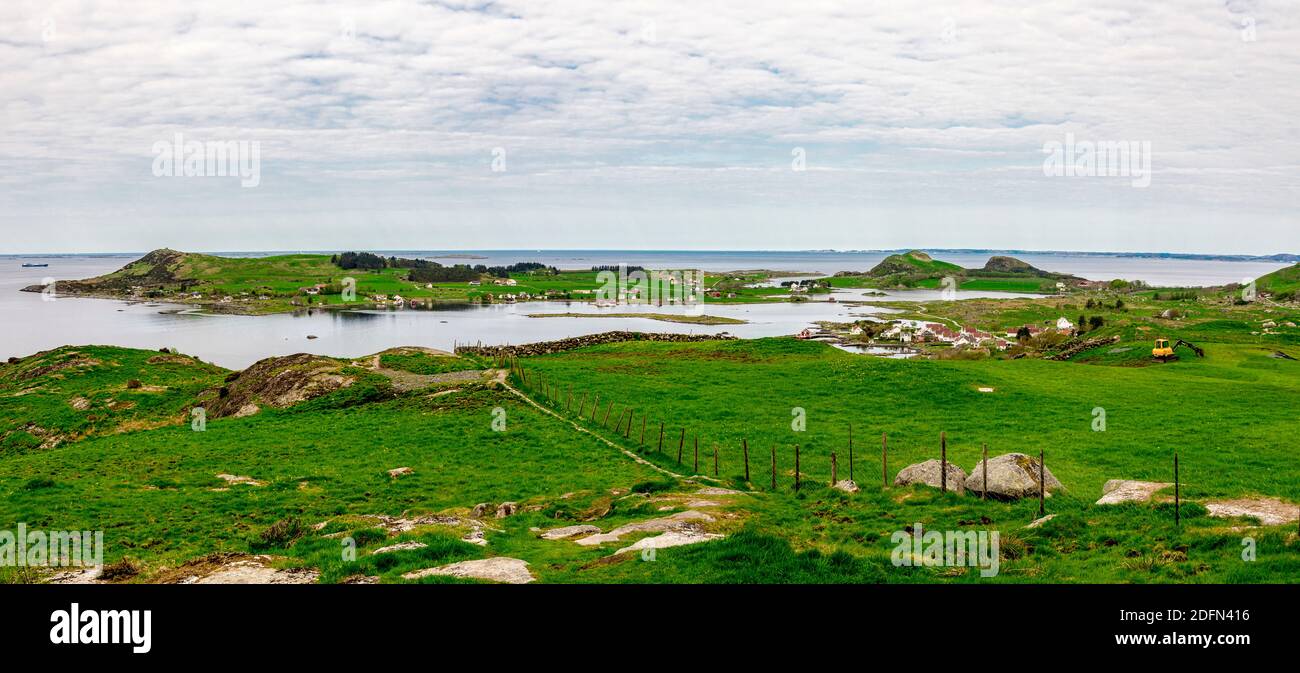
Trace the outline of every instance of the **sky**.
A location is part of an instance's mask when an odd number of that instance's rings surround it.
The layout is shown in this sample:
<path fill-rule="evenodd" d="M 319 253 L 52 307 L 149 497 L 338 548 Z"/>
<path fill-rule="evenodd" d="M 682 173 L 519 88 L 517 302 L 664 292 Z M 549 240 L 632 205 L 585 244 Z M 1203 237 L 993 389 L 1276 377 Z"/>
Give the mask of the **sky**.
<path fill-rule="evenodd" d="M 1300 249 L 1300 4 L 1284 0 L 973 2 L 560 1 L 438 2 L 404 0 L 243 2 L 4 0 L 0 10 L 0 253 L 141 251 L 161 247 L 198 251 L 326 249 L 887 249 L 916 247 L 1270 254 Z M 219 144 L 230 151 L 238 175 L 217 175 L 201 154 Z M 1086 149 L 1125 147 L 1118 166 Z"/>

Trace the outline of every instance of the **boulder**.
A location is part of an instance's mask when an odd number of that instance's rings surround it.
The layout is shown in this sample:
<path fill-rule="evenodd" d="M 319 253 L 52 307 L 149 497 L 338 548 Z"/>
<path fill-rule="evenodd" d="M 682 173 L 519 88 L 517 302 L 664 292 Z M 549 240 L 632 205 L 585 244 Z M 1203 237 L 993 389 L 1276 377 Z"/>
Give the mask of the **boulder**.
<path fill-rule="evenodd" d="M 484 517 L 491 506 L 489 503 L 479 503 L 474 506 L 472 510 L 471 516 L 475 518 L 480 518 Z"/>
<path fill-rule="evenodd" d="M 412 468 L 408 467 L 398 467 L 387 471 L 390 478 L 396 478 L 402 476 L 413 474 Z"/>
<path fill-rule="evenodd" d="M 938 459 L 933 459 L 908 466 L 900 470 L 893 483 L 898 486 L 905 486 L 915 484 L 921 484 L 937 488 L 941 487 L 941 468 L 942 462 Z M 950 461 L 947 465 L 947 490 L 959 493 L 964 493 L 964 483 L 967 476 L 964 470 Z"/>
<path fill-rule="evenodd" d="M 844 491 L 848 493 L 856 493 L 860 491 L 860 489 L 853 480 L 840 480 L 833 485 L 833 488 Z"/>
<path fill-rule="evenodd" d="M 1125 502 L 1148 502 L 1156 492 L 1164 488 L 1172 486 L 1172 483 L 1128 480 L 1120 480 L 1116 479 L 1107 481 L 1103 486 L 1103 495 L 1095 504 L 1102 505 L 1118 504 Z"/>
<path fill-rule="evenodd" d="M 508 517 L 516 513 L 518 508 L 517 503 L 513 502 L 503 502 L 496 508 L 495 517 L 499 519 Z"/>
<path fill-rule="evenodd" d="M 1038 459 L 1021 453 L 1002 454 L 988 460 L 988 495 L 999 498 L 1010 499 L 1037 496 L 1039 489 L 1039 475 L 1040 463 Z M 965 489 L 978 494 L 984 492 L 984 462 L 982 461 L 975 466 L 970 475 L 965 480 Z M 1049 493 L 1063 491 L 1064 487 L 1054 476 L 1049 469 L 1044 469 L 1044 490 Z"/>

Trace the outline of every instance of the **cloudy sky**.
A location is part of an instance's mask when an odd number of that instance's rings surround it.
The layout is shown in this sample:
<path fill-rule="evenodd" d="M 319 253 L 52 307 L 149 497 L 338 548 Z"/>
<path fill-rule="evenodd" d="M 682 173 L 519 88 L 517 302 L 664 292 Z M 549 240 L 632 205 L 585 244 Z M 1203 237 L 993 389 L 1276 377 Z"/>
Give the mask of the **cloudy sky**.
<path fill-rule="evenodd" d="M 6 0 L 0 4 L 0 252 L 140 251 L 163 246 L 192 250 L 539 248 L 725 249 L 849 249 L 951 247 L 1257 253 L 1300 251 L 1300 5 L 1284 0 L 973 2 L 760 2 L 528 0 L 499 2 L 227 0 L 221 2 Z M 1125 176 L 1044 174 L 1045 147 L 1069 137 L 1078 142 L 1133 142 L 1150 165 L 1149 186 Z M 183 142 L 257 143 L 257 185 L 237 177 L 172 175 L 156 160 L 180 133 Z"/>

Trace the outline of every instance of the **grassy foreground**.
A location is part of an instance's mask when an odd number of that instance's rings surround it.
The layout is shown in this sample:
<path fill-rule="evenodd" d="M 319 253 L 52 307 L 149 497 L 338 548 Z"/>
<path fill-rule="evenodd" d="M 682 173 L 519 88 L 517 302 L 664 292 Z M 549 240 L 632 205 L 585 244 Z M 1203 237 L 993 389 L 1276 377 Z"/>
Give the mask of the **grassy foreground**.
<path fill-rule="evenodd" d="M 104 347 L 62 349 L 5 366 L 0 379 L 0 433 L 22 439 L 30 415 L 69 430 L 65 442 L 44 448 L 30 440 L 4 442 L 0 455 L 0 528 L 104 529 L 108 563 L 127 561 L 136 570 L 122 581 L 161 581 L 183 564 L 219 552 L 271 554 L 278 566 L 317 568 L 324 583 L 360 576 L 400 582 L 408 571 L 467 559 L 506 556 L 525 560 L 538 582 L 1282 582 L 1300 577 L 1300 556 L 1293 528 L 1206 517 L 1204 501 L 1254 495 L 1300 500 L 1300 468 L 1287 439 L 1300 433 L 1300 362 L 1277 359 L 1253 343 L 1205 343 L 1207 358 L 1141 368 L 1039 360 L 897 361 L 852 355 L 824 345 L 784 338 L 683 344 L 631 342 L 527 359 L 525 390 L 555 413 L 545 413 L 490 380 L 439 379 L 485 363 L 389 353 L 387 367 L 430 375 L 424 387 L 364 396 L 349 387 L 287 408 L 266 408 L 250 417 L 210 419 L 202 433 L 190 428 L 185 400 L 214 394 L 232 374 L 183 356 Z M 1048 466 L 1068 489 L 1046 503 L 1057 517 L 1036 529 L 1023 527 L 1038 516 L 1037 501 L 996 502 L 924 488 L 881 486 L 880 434 L 889 433 L 889 479 L 907 464 L 938 456 L 939 431 L 947 432 L 949 459 L 969 471 L 987 442 L 991 453 L 1046 451 Z M 644 534 L 596 547 L 539 538 L 537 529 L 585 523 L 604 529 L 701 507 L 713 516 L 705 528 L 723 539 L 643 555 L 611 553 Z M 1000 573 L 985 579 L 973 568 L 894 567 L 891 536 L 918 523 L 931 530 L 998 530 L 1001 535 Z M 1152 504 L 1093 505 L 1108 478 L 1171 480 L 1173 452 L 1182 460 L 1182 527 L 1163 493 Z M 518 503 L 514 516 L 484 519 L 486 547 L 461 540 L 475 504 Z M 864 490 L 854 495 L 829 488 L 831 451 L 838 453 L 840 478 L 848 477 L 848 424 L 854 427 L 854 477 Z M 442 514 L 461 523 L 385 531 L 382 516 Z M 745 495 L 693 496 L 703 485 L 745 490 Z M 400 542 L 421 542 L 422 548 L 378 554 L 374 550 Z M 596 437 L 603 437 L 678 477 L 638 462 Z M 742 439 L 751 447 L 751 479 L 743 480 Z M 800 445 L 801 490 L 794 493 L 794 444 Z M 340 535 L 356 541 L 356 559 L 340 555 Z M 40 576 L 8 569 L 0 579 L 27 582 Z M 777 489 L 771 492 L 768 458 L 777 449 Z M 1241 558 L 1245 537 L 1258 547 L 1256 561 Z M 694 437 L 699 436 L 701 476 L 694 477 Z M 675 459 L 681 428 L 687 428 L 681 465 Z M 1105 409 L 1105 431 L 1093 431 L 1097 409 Z M 579 394 L 588 400 L 581 420 L 574 408 Z M 613 431 L 630 404 L 634 420 Z M 665 421 L 664 449 L 658 450 L 658 423 Z M 109 398 L 137 403 L 114 411 Z M 249 482 L 228 483 L 220 474 L 248 477 Z M 396 478 L 387 472 L 401 466 L 412 472 Z M 714 447 L 721 469 L 712 478 Z M 429 576 L 418 581 L 468 581 Z"/>

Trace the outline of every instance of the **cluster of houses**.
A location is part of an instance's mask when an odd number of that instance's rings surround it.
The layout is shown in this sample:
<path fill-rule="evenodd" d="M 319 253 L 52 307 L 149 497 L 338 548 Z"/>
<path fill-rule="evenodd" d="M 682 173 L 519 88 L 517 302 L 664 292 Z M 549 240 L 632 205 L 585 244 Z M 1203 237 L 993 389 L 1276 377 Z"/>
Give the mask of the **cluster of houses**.
<path fill-rule="evenodd" d="M 1022 330 L 1027 332 L 1031 337 L 1039 335 L 1050 329 L 1059 333 L 1074 334 L 1077 328 L 1067 319 L 1061 316 L 1052 327 L 1046 328 L 1036 325 L 1024 325 L 1009 329 L 1002 335 L 994 334 L 970 327 L 955 329 L 942 323 L 914 320 L 896 320 L 885 330 L 879 334 L 880 338 L 900 341 L 905 344 L 922 344 L 927 343 L 946 344 L 956 348 L 969 348 L 987 346 L 1001 350 L 1007 350 L 1018 337 Z M 862 334 L 861 327 L 854 326 L 850 334 Z"/>

